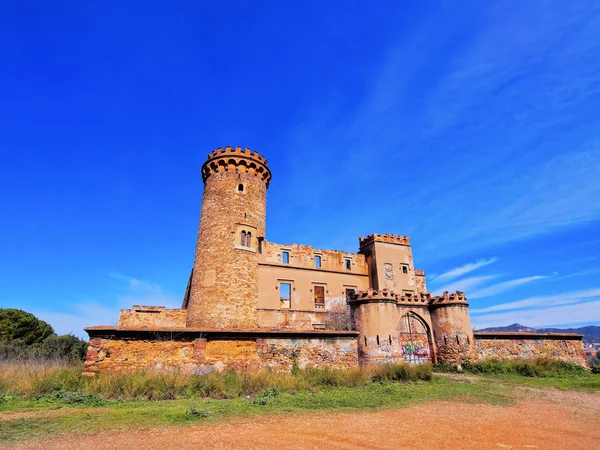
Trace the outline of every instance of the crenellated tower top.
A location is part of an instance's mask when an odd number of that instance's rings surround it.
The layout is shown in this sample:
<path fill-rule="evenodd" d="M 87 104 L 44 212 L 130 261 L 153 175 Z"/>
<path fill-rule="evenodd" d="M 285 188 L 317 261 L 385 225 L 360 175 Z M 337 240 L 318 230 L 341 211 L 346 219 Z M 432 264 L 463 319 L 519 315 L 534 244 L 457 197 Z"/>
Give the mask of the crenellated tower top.
<path fill-rule="evenodd" d="M 449 293 L 448 291 L 444 291 L 444 293 L 440 296 L 432 297 L 430 305 L 433 307 L 437 307 L 456 304 L 468 306 L 467 299 L 464 293 L 460 291 L 456 291 L 456 293 Z"/>
<path fill-rule="evenodd" d="M 403 245 L 410 245 L 410 237 L 406 236 L 391 234 L 373 234 L 366 237 L 361 236 L 359 239 L 359 244 L 360 248 L 364 247 L 374 242 L 380 242 L 396 244 Z"/>
<path fill-rule="evenodd" d="M 202 178 L 204 183 L 213 174 L 229 171 L 240 173 L 247 173 L 255 175 L 264 181 L 268 188 L 271 180 L 271 172 L 268 167 L 267 160 L 256 151 L 252 151 L 248 148 L 234 147 L 228 146 L 213 151 L 209 154 L 206 161 L 201 168 Z"/>

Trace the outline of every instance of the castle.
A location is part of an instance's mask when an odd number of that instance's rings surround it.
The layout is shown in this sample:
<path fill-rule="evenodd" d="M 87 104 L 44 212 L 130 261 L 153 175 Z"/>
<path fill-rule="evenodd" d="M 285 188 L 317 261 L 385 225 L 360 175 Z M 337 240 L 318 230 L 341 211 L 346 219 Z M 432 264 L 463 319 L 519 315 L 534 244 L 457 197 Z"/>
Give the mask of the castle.
<path fill-rule="evenodd" d="M 266 240 L 266 195 L 271 179 L 271 172 L 264 157 L 247 149 L 227 147 L 211 152 L 201 169 L 204 191 L 194 262 L 181 309 L 137 305 L 122 311 L 117 326 L 98 326 L 86 328 L 90 339 L 85 367 L 88 374 L 103 370 L 182 369 L 196 374 L 227 369 L 240 370 L 289 370 L 293 367 L 352 367 L 357 365 L 401 362 L 416 363 L 444 361 L 452 363 L 489 358 L 552 357 L 583 364 L 585 359 L 580 335 L 521 333 L 474 333 L 470 321 L 467 300 L 463 292 L 434 296 L 427 292 L 424 271 L 415 269 L 409 236 L 374 234 L 360 238 L 357 253 L 315 249 L 305 245 L 272 243 Z"/>

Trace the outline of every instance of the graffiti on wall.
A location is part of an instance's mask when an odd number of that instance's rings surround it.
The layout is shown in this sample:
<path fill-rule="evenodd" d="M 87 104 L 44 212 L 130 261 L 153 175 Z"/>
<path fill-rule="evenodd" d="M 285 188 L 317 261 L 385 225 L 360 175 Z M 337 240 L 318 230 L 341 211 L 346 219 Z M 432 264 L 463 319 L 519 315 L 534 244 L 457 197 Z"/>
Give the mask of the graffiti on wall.
<path fill-rule="evenodd" d="M 399 339 L 404 362 L 420 364 L 431 361 L 431 348 L 427 326 L 419 317 L 412 313 L 409 313 L 401 318 Z"/>

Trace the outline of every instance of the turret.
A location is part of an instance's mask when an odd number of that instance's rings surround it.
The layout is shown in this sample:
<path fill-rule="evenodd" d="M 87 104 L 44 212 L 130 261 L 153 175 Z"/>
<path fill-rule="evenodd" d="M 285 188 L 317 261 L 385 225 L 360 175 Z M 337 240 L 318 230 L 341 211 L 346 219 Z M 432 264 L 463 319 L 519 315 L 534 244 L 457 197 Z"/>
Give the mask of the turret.
<path fill-rule="evenodd" d="M 193 271 L 184 304 L 188 309 L 187 326 L 199 328 L 239 328 L 250 329 L 258 327 L 258 268 L 257 253 L 265 234 L 266 208 L 266 192 L 271 179 L 271 173 L 264 157 L 247 149 L 227 147 L 213 151 L 201 168 L 204 189 Z"/>
<path fill-rule="evenodd" d="M 468 360 L 474 360 L 476 357 L 476 346 L 468 310 L 468 305 L 467 300 L 463 292 L 458 291 L 454 294 L 450 294 L 446 291 L 442 296 L 433 297 L 429 305 L 438 360 L 453 363 L 459 363 Z"/>

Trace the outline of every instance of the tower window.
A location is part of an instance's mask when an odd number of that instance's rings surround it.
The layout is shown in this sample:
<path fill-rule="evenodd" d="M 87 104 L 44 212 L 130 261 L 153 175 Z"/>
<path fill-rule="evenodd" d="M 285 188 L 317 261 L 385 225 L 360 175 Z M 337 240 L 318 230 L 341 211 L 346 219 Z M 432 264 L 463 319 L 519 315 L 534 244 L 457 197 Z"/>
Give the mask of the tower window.
<path fill-rule="evenodd" d="M 239 184 L 238 187 L 238 192 L 243 192 L 244 190 L 244 186 L 243 184 Z"/>
<path fill-rule="evenodd" d="M 248 246 L 246 245 L 247 239 L 247 235 L 246 231 L 243 230 L 241 233 L 241 237 L 240 244 L 242 246 Z"/>
<path fill-rule="evenodd" d="M 349 259 L 344 259 L 344 266 L 346 270 L 351 270 L 351 260 Z"/>
<path fill-rule="evenodd" d="M 247 247 L 251 247 L 252 232 L 248 232 L 246 236 L 246 245 Z"/>
<path fill-rule="evenodd" d="M 282 263 L 285 264 L 289 264 L 289 252 L 287 251 L 283 251 L 282 254 L 281 259 L 282 257 Z"/>
<path fill-rule="evenodd" d="M 316 268 L 320 268 L 321 266 L 321 257 L 320 255 L 316 255 L 315 258 L 315 266 Z"/>
<path fill-rule="evenodd" d="M 287 283 L 280 283 L 280 308 L 285 309 L 289 309 L 291 306 L 291 284 Z"/>
<path fill-rule="evenodd" d="M 403 264 L 402 265 L 402 272 L 405 274 L 409 273 L 408 272 L 408 266 Z"/>

